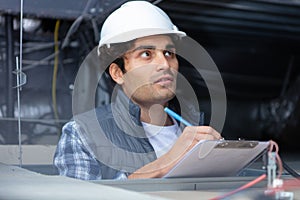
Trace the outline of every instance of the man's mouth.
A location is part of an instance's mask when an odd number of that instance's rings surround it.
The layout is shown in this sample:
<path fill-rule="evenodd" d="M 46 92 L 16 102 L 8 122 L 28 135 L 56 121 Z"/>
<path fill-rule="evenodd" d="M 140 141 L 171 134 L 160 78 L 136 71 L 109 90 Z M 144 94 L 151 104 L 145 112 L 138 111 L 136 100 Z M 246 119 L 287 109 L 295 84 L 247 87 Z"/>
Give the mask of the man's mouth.
<path fill-rule="evenodd" d="M 174 80 L 173 76 L 169 75 L 165 75 L 161 77 L 159 77 L 155 82 L 154 80 L 154 84 L 158 84 L 164 86 L 172 84 Z"/>

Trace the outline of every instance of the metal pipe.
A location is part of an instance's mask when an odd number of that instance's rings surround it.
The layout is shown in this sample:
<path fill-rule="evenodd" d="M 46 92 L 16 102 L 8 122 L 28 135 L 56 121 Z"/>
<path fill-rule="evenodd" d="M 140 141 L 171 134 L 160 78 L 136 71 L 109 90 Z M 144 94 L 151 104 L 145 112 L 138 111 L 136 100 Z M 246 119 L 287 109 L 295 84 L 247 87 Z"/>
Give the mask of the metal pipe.
<path fill-rule="evenodd" d="M 5 32 L 6 44 L 6 82 L 5 80 L 6 86 L 5 88 L 6 92 L 5 98 L 6 104 L 6 117 L 14 117 L 14 99 L 15 95 L 13 87 L 14 87 L 14 80 L 15 80 L 13 76 L 14 62 L 14 48 L 13 27 L 13 17 L 10 15 L 6 15 L 5 18 L 5 26 L 6 34 Z M 18 140 L 17 135 L 15 132 L 14 123 L 8 123 L 6 124 L 7 128 L 6 135 L 4 136 L 7 144 L 16 144 Z"/>

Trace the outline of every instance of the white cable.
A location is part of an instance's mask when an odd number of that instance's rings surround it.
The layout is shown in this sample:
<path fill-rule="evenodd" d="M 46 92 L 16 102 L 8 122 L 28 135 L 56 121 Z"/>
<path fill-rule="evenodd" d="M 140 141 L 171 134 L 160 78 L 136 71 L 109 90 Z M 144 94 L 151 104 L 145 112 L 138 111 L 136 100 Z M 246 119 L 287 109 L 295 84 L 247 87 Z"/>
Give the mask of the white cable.
<path fill-rule="evenodd" d="M 22 72 L 22 52 L 23 46 L 22 48 L 23 44 L 23 0 L 19 0 L 21 1 L 20 16 L 20 72 Z"/>
<path fill-rule="evenodd" d="M 19 148 L 19 164 L 21 168 L 22 166 L 22 142 L 21 123 L 21 114 L 20 95 L 21 89 L 20 81 L 22 73 L 22 54 L 23 36 L 23 0 L 20 0 L 20 40 L 20 52 L 19 50 L 20 55 L 20 59 L 16 58 L 17 74 L 17 93 L 18 119 L 18 130 Z"/>
<path fill-rule="evenodd" d="M 19 155 L 18 160 L 19 158 L 19 164 L 21 168 L 22 166 L 22 145 L 21 125 L 21 116 L 20 99 L 20 79 L 21 77 L 19 65 L 19 60 L 17 56 L 16 58 L 16 63 L 17 79 L 17 101 L 18 117 L 18 132 L 19 148 Z"/>

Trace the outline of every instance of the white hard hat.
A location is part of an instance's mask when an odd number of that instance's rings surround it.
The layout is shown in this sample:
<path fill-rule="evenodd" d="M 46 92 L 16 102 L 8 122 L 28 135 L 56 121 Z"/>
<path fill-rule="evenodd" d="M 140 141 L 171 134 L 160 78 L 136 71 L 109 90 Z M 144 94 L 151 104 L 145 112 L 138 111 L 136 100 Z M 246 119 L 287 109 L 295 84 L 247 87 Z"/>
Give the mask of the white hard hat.
<path fill-rule="evenodd" d="M 108 17 L 104 23 L 101 30 L 101 38 L 99 44 L 99 48 L 104 45 L 108 45 L 114 43 L 118 43 L 125 42 L 142 37 L 153 35 L 166 34 L 175 34 L 182 37 L 187 35 L 183 32 L 178 30 L 178 29 L 172 22 L 166 13 L 162 10 L 156 6 L 146 1 L 131 1 L 124 4 L 119 8 L 112 13 Z"/>

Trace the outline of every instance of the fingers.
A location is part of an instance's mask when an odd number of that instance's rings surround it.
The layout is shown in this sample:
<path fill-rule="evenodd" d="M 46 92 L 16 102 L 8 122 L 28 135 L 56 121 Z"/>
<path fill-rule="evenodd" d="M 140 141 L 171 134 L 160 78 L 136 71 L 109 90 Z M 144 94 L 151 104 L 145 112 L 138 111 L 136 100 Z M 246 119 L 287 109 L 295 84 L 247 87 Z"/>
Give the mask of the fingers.
<path fill-rule="evenodd" d="M 222 139 L 222 138 L 221 134 L 216 131 L 216 130 L 209 126 L 189 126 L 184 129 L 185 134 L 190 134 L 190 136 L 194 137 L 194 139 L 198 141 L 203 140 L 215 140 Z"/>
<path fill-rule="evenodd" d="M 220 133 L 218 132 L 213 128 L 209 126 L 197 126 L 197 133 L 209 135 L 208 136 L 209 139 L 211 135 L 213 138 L 214 139 L 221 139 L 222 137 Z"/>
<path fill-rule="evenodd" d="M 201 133 L 202 134 L 195 134 L 195 139 L 197 142 L 201 140 L 216 140 L 216 139 L 213 135 L 209 134 L 205 134 Z"/>
<path fill-rule="evenodd" d="M 190 149 L 200 141 L 203 140 L 218 140 L 222 138 L 220 134 L 216 130 L 209 126 L 186 126 L 181 135 L 178 139 L 176 143 L 173 147 L 173 152 L 179 153 L 175 155 L 182 155 Z"/>

